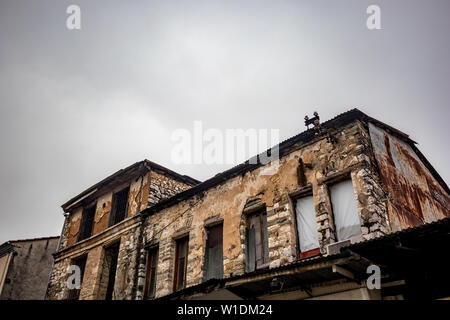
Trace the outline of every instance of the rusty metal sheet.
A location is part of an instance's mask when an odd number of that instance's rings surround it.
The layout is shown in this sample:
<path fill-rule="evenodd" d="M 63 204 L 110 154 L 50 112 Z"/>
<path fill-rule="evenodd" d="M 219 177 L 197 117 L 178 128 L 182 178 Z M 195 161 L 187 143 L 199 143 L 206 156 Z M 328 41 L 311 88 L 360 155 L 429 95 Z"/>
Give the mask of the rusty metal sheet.
<path fill-rule="evenodd" d="M 434 221 L 450 216 L 450 197 L 421 161 L 412 148 L 405 142 L 390 134 L 384 130 L 370 123 L 369 130 L 375 156 L 380 170 L 381 178 L 384 188 L 390 194 L 390 199 L 387 204 L 392 231 L 396 231 Z"/>

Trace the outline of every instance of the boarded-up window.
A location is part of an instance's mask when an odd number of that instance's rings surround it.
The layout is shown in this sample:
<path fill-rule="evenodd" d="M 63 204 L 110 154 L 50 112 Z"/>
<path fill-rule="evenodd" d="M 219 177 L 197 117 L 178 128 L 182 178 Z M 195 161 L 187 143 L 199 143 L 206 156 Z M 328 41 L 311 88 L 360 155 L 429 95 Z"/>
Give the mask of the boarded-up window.
<path fill-rule="evenodd" d="M 111 226 L 116 224 L 123 220 L 126 216 L 128 205 L 128 201 L 129 187 L 126 188 L 114 194 L 113 197 L 111 213 L 109 224 Z"/>
<path fill-rule="evenodd" d="M 247 248 L 246 271 L 249 272 L 253 271 L 256 269 L 267 267 L 269 264 L 268 239 L 267 228 L 267 214 L 265 210 L 251 215 L 248 217 L 247 238 Z"/>
<path fill-rule="evenodd" d="M 107 281 L 108 281 L 105 300 L 110 300 L 114 299 L 114 290 L 116 274 L 118 257 L 119 253 L 119 243 L 109 246 L 105 251 L 105 257 L 104 274 L 107 274 Z"/>
<path fill-rule="evenodd" d="M 207 240 L 205 254 L 205 264 L 206 268 L 205 273 L 205 280 L 216 278 L 217 279 L 223 278 L 223 225 L 222 224 L 207 228 Z"/>
<path fill-rule="evenodd" d="M 188 249 L 188 245 L 189 237 L 187 236 L 176 241 L 176 249 L 174 283 L 174 291 L 182 290 L 185 286 L 186 274 L 187 265 Z"/>
<path fill-rule="evenodd" d="M 296 215 L 297 223 L 298 235 L 300 250 L 301 254 L 319 248 L 318 233 L 317 229 L 316 214 L 314 204 L 314 200 L 312 195 L 300 198 L 296 200 Z"/>
<path fill-rule="evenodd" d="M 351 179 L 349 179 L 330 186 L 330 193 L 332 205 L 337 238 L 338 241 L 346 240 L 352 237 L 362 235 L 356 199 Z"/>
<path fill-rule="evenodd" d="M 67 299 L 70 300 L 78 300 L 79 298 L 80 293 L 84 274 L 87 257 L 87 255 L 84 255 L 84 256 L 76 258 L 72 260 L 71 264 L 74 265 L 78 266 L 80 269 L 80 288 L 76 289 L 77 288 L 71 289 L 70 288 Z"/>
<path fill-rule="evenodd" d="M 94 205 L 89 207 L 88 207 L 83 210 L 79 233 L 78 240 L 79 241 L 89 238 L 92 234 L 93 229 L 96 206 Z"/>
<path fill-rule="evenodd" d="M 158 247 L 154 247 L 148 250 L 147 259 L 147 264 L 146 283 L 145 290 L 144 299 L 151 299 L 155 297 L 156 289 L 156 277 L 158 258 L 159 251 Z"/>

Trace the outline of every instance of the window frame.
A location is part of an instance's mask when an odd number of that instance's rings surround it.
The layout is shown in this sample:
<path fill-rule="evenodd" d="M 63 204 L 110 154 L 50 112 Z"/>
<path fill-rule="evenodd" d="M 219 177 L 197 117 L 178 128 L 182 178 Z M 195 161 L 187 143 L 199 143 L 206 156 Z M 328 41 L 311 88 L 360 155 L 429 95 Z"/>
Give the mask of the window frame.
<path fill-rule="evenodd" d="M 93 235 L 95 220 L 96 211 L 97 203 L 94 203 L 83 208 L 82 213 L 77 240 L 77 242 L 79 242 L 89 238 Z M 87 221 L 92 220 L 91 221 L 89 226 L 90 230 L 89 234 L 88 235 L 86 231 L 87 225 Z M 87 220 L 87 216 L 89 213 L 93 213 L 91 218 L 90 216 L 88 220 Z M 90 212 L 91 209 L 94 212 Z"/>
<path fill-rule="evenodd" d="M 317 238 L 318 243 L 318 247 L 309 250 L 303 251 L 301 249 L 300 232 L 300 228 L 299 230 L 300 225 L 298 220 L 297 207 L 297 200 L 308 197 L 312 197 L 314 213 L 315 213 L 315 218 L 314 222 L 316 226 L 316 231 L 318 234 L 317 227 L 318 227 L 317 222 L 317 214 L 314 201 L 314 196 L 312 188 L 307 188 L 294 197 L 291 198 L 292 202 L 295 222 L 295 226 L 297 242 L 297 252 L 299 259 L 305 259 L 310 257 L 315 256 L 320 254 L 320 242 Z"/>
<path fill-rule="evenodd" d="M 186 280 L 187 266 L 189 250 L 189 235 L 186 235 L 175 239 L 175 256 L 173 289 L 174 292 L 184 289 L 186 286 Z M 180 283 L 180 260 L 183 259 L 183 273 L 182 278 Z M 184 256 L 180 258 L 181 249 L 183 243 L 185 243 Z"/>
<path fill-rule="evenodd" d="M 362 228 L 361 230 L 362 225 L 360 219 L 358 207 L 358 200 L 356 195 L 355 197 L 355 189 L 354 187 L 353 180 L 350 174 L 341 175 L 338 179 L 334 179 L 326 184 L 328 196 L 331 208 L 333 223 L 335 237 L 337 242 L 345 241 L 350 239 L 359 238 L 362 234 Z M 354 196 L 353 200 L 355 205 L 356 213 L 357 218 L 358 217 L 360 229 L 360 235 L 355 235 L 345 239 L 339 239 L 337 227 L 336 222 L 336 215 L 334 203 L 332 199 L 332 187 L 336 185 L 345 182 L 350 182 L 352 189 L 352 193 Z"/>
<path fill-rule="evenodd" d="M 104 300 L 114 300 L 114 288 L 116 284 L 116 280 L 119 263 L 120 247 L 120 240 L 104 246 L 103 264 L 107 263 L 107 255 L 111 256 L 111 261 L 109 261 L 108 272 L 106 275 L 107 279 L 105 296 Z"/>
<path fill-rule="evenodd" d="M 207 234 L 205 246 L 204 261 L 204 267 L 203 280 L 206 281 L 215 278 L 211 276 L 209 267 L 210 253 L 210 249 L 214 248 L 215 247 L 210 247 L 211 239 L 210 241 L 211 230 L 215 229 L 220 227 L 220 246 L 222 250 L 221 251 L 221 271 L 220 278 L 224 277 L 223 254 L 223 221 L 221 221 L 216 223 L 205 226 L 206 236 Z"/>
<path fill-rule="evenodd" d="M 144 298 L 145 300 L 154 298 L 156 294 L 157 274 L 158 269 L 159 253 L 159 246 L 158 245 L 147 248 L 146 276 L 145 283 Z"/>
<path fill-rule="evenodd" d="M 110 218 L 109 217 L 108 227 L 110 227 L 119 223 L 127 218 L 128 211 L 129 207 L 129 202 L 130 186 L 126 186 L 117 191 L 113 193 L 111 205 Z M 123 216 L 124 217 L 119 220 L 117 220 L 117 214 L 118 198 L 119 194 L 121 194 L 125 192 L 126 190 L 126 196 L 125 207 L 124 211 Z"/>
<path fill-rule="evenodd" d="M 254 211 L 246 214 L 246 272 L 251 272 L 256 270 L 268 268 L 270 264 L 269 248 L 268 241 L 267 211 L 265 205 L 264 207 Z M 258 259 L 258 251 L 257 235 L 259 232 L 260 248 L 261 252 L 259 252 L 260 259 Z M 251 250 L 254 250 L 254 264 L 251 263 Z M 252 225 L 259 225 L 259 231 L 257 230 L 252 231 Z M 255 249 L 252 249 L 251 238 L 253 234 L 254 239 L 253 244 Z M 257 220 L 259 216 L 259 223 L 253 224 L 253 219 Z M 262 260 L 262 262 L 258 264 L 258 260 Z"/>
<path fill-rule="evenodd" d="M 70 289 L 68 290 L 68 294 L 66 300 L 79 300 L 79 298 L 81 291 L 83 283 L 84 274 L 87 262 L 87 254 L 83 254 L 83 255 L 76 257 L 71 260 L 71 265 L 75 265 L 79 267 L 80 269 L 80 287 L 79 289 L 73 288 L 75 289 Z M 81 264 L 79 263 L 82 262 Z"/>

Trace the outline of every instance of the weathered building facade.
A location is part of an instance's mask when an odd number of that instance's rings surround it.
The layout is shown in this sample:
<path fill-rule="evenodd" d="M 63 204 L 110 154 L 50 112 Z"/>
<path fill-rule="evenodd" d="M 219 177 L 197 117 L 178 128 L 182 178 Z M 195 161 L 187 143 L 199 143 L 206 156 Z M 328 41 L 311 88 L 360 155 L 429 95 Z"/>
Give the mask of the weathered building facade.
<path fill-rule="evenodd" d="M 122 299 L 128 298 L 134 294 L 134 288 L 130 284 L 134 283 L 136 276 L 136 270 L 135 266 L 140 257 L 137 247 L 138 240 L 141 236 L 141 229 L 142 220 L 138 214 L 153 203 L 178 193 L 197 183 L 194 179 L 181 175 L 147 160 L 143 160 L 119 171 L 70 200 L 61 207 L 67 213 L 59 248 L 55 255 L 55 263 L 47 291 L 47 297 L 54 299 Z M 68 289 L 66 282 L 68 276 L 67 269 L 70 265 L 78 265 L 81 270 L 81 289 Z"/>
<path fill-rule="evenodd" d="M 317 116 L 313 119 L 314 127 L 281 143 L 279 147 L 279 158 L 267 164 L 246 162 L 201 183 L 146 161 L 122 170 L 63 205 L 64 211 L 68 213 L 47 292 L 48 299 L 148 299 L 165 297 L 290 299 L 321 298 L 379 299 L 389 297 L 380 290 L 369 290 L 360 280 L 370 262 L 354 254 L 342 254 L 342 250 L 359 242 L 364 243 L 388 236 L 399 231 L 450 217 L 450 199 L 448 187 L 407 135 L 354 109 L 322 124 Z M 84 271 L 80 292 L 66 289 L 67 266 L 79 263 Z M 125 187 L 129 188 L 126 217 L 117 223 L 110 223 L 118 207 L 116 194 Z M 83 221 L 91 221 L 93 231 L 86 232 Z"/>

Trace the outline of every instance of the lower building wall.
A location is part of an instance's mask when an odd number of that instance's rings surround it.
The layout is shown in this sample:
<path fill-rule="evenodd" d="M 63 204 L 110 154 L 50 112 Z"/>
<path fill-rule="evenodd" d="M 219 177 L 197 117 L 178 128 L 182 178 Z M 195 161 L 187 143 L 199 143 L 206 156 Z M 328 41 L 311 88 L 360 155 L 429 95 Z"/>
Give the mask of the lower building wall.
<path fill-rule="evenodd" d="M 57 245 L 59 238 L 40 239 L 25 241 L 12 241 L 13 250 L 10 254 L 10 259 L 3 285 L 0 297 L 1 300 L 43 300 L 45 297 L 46 288 L 52 268 L 53 259 L 52 255 L 56 250 Z"/>
<path fill-rule="evenodd" d="M 7 273 L 12 256 L 12 253 L 8 253 L 0 257 L 0 297 L 2 292 L 4 283 L 5 282 Z"/>
<path fill-rule="evenodd" d="M 370 290 L 366 288 L 360 288 L 358 289 L 354 289 L 346 291 L 338 292 L 310 298 L 306 299 L 307 300 L 381 300 L 381 295 L 379 290 Z"/>
<path fill-rule="evenodd" d="M 47 299 L 54 300 L 59 300 L 68 299 L 69 295 L 69 289 L 67 285 L 67 280 L 71 274 L 67 270 L 76 258 L 87 255 L 86 265 L 79 296 L 79 300 L 102 300 L 106 298 L 106 293 L 108 285 L 108 273 L 110 265 L 104 250 L 113 245 L 119 243 L 119 252 L 117 262 L 117 266 L 114 283 L 114 291 L 112 295 L 112 299 L 119 300 L 125 299 L 130 300 L 135 298 L 135 285 L 137 277 L 137 271 L 135 266 L 138 264 L 138 240 L 140 236 L 140 229 L 138 225 L 129 226 L 136 218 L 131 218 L 122 225 L 118 225 L 114 227 L 120 230 L 111 230 L 101 235 L 100 239 L 91 239 L 82 244 L 76 246 L 56 257 L 47 292 Z"/>

